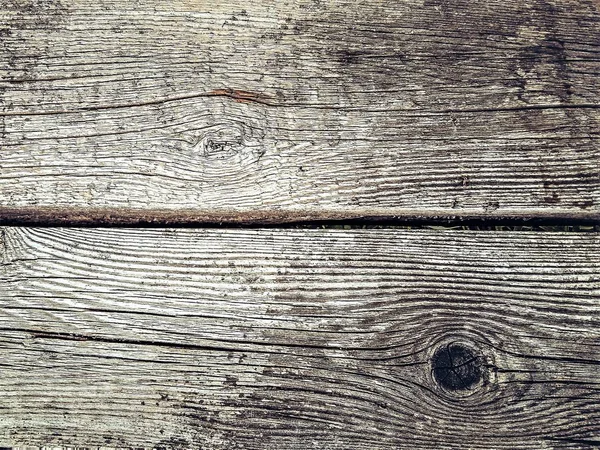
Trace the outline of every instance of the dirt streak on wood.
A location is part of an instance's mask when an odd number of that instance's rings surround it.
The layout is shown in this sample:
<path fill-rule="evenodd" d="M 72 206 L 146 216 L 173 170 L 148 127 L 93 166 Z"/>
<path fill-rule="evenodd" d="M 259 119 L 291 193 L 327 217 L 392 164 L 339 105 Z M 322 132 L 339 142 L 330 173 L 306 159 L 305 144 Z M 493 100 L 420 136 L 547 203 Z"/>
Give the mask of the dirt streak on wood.
<path fill-rule="evenodd" d="M 0 446 L 37 445 L 230 449 L 423 449 L 427 448 L 484 449 L 595 448 L 600 442 L 600 236 L 596 234 L 453 232 L 414 230 L 250 230 L 19 228 L 2 228 L 0 296 Z"/>
<path fill-rule="evenodd" d="M 236 210 L 242 218 L 270 211 L 284 216 L 298 210 L 311 211 L 313 220 L 324 214 L 368 215 L 375 209 L 392 211 L 388 215 L 461 217 L 559 214 L 594 219 L 600 212 L 600 10 L 591 0 L 491 0 L 482 5 L 471 1 L 410 0 L 401 2 L 325 0 L 259 1 L 55 0 L 0 1 L 0 206 L 17 210 L 40 207 L 60 208 L 67 214 L 87 209 L 155 211 L 182 208 L 204 218 L 204 211 Z"/>

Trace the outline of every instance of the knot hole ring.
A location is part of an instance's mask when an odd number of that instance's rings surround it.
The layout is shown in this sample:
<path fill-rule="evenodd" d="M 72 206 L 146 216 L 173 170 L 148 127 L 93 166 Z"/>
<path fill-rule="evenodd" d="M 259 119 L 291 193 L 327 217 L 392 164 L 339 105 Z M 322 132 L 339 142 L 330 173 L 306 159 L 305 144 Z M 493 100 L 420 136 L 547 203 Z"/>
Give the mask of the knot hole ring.
<path fill-rule="evenodd" d="M 486 362 L 480 352 L 475 348 L 467 344 L 460 342 L 449 342 L 438 347 L 431 358 L 431 364 L 432 376 L 436 383 L 443 389 L 450 392 L 458 394 L 468 393 L 482 384 L 485 380 Z"/>

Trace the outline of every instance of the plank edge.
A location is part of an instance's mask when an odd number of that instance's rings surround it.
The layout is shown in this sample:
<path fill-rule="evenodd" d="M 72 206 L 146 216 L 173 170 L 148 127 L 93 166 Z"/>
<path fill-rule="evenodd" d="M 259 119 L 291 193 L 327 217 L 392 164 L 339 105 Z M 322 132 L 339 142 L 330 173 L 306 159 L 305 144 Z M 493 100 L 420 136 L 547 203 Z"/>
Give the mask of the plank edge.
<path fill-rule="evenodd" d="M 600 224 L 600 211 L 581 211 L 570 209 L 497 210 L 484 212 L 474 209 L 465 209 L 460 211 L 443 209 L 422 210 L 395 208 L 363 208 L 350 210 L 336 209 L 254 209 L 240 210 L 213 209 L 209 210 L 193 209 L 168 209 L 43 207 L 0 207 L 0 225 L 9 226 L 45 225 L 50 226 L 70 225 L 75 226 L 109 225 L 120 226 L 161 225 L 237 225 L 242 226 L 347 221 L 380 223 L 384 222 L 405 223 L 433 222 L 445 223 L 473 221 L 559 223 Z"/>

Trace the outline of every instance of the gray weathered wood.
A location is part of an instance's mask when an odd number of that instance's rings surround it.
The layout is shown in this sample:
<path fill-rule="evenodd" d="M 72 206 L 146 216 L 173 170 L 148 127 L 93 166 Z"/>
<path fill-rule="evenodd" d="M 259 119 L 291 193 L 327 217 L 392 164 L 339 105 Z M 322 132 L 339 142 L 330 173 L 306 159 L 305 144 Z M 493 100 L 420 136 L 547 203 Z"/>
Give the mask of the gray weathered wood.
<path fill-rule="evenodd" d="M 293 1 L 135 0 L 0 0 L 0 212 L 4 219 L 99 221 L 273 221 L 350 217 L 429 217 L 433 216 L 598 218 L 600 214 L 600 113 L 600 6 L 593 0 L 386 1 L 297 0 Z"/>
<path fill-rule="evenodd" d="M 600 444 L 600 236 L 596 234 L 449 232 L 426 230 L 224 230 L 3 228 L 1 234 L 0 301 L 0 445 L 66 445 L 226 449 L 391 449 L 454 448 L 458 449 L 587 448 Z M 469 347 L 477 358 L 462 365 L 480 371 L 472 386 L 451 386 L 432 371 L 432 355 L 450 348 L 449 344 Z"/>

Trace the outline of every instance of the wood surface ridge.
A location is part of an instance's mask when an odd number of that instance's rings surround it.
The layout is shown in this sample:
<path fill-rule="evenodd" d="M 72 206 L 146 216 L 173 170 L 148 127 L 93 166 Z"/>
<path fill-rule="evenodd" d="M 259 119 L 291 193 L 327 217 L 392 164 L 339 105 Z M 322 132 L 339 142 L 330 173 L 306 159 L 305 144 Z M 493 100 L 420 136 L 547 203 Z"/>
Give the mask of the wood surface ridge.
<path fill-rule="evenodd" d="M 503 211 L 500 215 L 490 212 L 484 213 L 474 210 L 466 214 L 454 214 L 450 211 L 435 213 L 425 210 L 414 210 L 383 208 L 358 209 L 350 210 L 309 208 L 305 209 L 275 210 L 271 209 L 244 211 L 221 209 L 198 210 L 190 209 L 169 209 L 155 210 L 119 208 L 58 208 L 44 207 L 10 208 L 0 207 L 0 225 L 77 226 L 84 226 L 183 225 L 209 226 L 214 225 L 230 225 L 259 226 L 274 225 L 291 226 L 302 223 L 332 223 L 367 224 L 371 223 L 406 224 L 428 223 L 455 224 L 470 222 L 479 222 L 493 225 L 507 222 L 525 224 L 534 223 L 594 225 L 600 223 L 600 213 L 563 211 L 557 210 Z"/>

